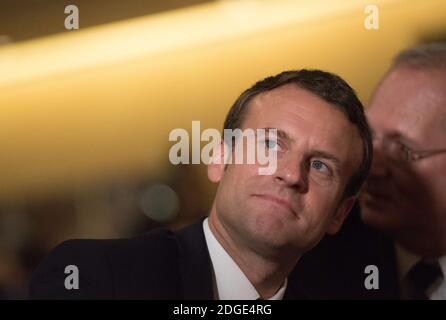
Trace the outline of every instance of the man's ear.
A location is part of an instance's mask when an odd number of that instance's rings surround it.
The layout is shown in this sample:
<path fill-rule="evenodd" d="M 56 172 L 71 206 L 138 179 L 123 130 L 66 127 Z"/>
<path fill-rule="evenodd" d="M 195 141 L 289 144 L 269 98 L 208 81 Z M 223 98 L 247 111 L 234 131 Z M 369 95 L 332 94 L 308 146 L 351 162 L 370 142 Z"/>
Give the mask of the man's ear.
<path fill-rule="evenodd" d="M 211 160 L 207 167 L 208 177 L 210 181 L 216 183 L 220 182 L 220 181 L 223 176 L 225 168 L 225 159 L 227 148 L 225 143 L 222 141 L 213 148 L 212 156 Z"/>
<path fill-rule="evenodd" d="M 333 235 L 337 233 L 340 229 L 341 228 L 344 221 L 350 212 L 356 200 L 356 196 L 351 196 L 351 197 L 344 199 L 340 205 L 338 207 L 328 226 L 327 231 L 328 234 Z"/>

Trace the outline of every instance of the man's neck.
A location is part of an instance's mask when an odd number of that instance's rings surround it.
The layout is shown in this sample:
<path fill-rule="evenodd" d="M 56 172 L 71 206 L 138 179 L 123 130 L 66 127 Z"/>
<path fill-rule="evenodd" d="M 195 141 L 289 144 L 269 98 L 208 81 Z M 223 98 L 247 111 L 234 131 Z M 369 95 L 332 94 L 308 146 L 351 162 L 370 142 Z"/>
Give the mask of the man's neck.
<path fill-rule="evenodd" d="M 279 289 L 283 285 L 286 278 L 294 266 L 299 258 L 291 259 L 284 257 L 278 258 L 277 256 L 273 259 L 267 257 L 259 253 L 247 246 L 243 245 L 231 236 L 218 219 L 215 214 L 211 214 L 209 218 L 209 228 L 217 240 L 243 272 L 254 287 L 263 299 L 267 299 L 273 296 Z"/>
<path fill-rule="evenodd" d="M 415 235 L 406 233 L 397 235 L 393 237 L 395 242 L 396 243 L 405 250 L 413 255 L 416 255 L 422 258 L 429 259 L 437 259 L 445 255 L 446 255 L 446 237 L 442 234 L 441 236 L 437 236 L 437 233 L 433 232 L 432 233 L 427 232 Z"/>

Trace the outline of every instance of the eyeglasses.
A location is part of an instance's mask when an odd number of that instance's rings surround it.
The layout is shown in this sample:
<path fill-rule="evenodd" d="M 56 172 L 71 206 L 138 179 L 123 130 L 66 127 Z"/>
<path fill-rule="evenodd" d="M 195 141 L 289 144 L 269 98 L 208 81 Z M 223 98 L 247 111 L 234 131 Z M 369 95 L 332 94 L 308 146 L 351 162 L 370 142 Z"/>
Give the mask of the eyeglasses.
<path fill-rule="evenodd" d="M 390 157 L 396 160 L 400 160 L 408 162 L 412 162 L 439 154 L 446 153 L 446 149 L 427 150 L 417 151 L 413 150 L 400 141 L 393 138 L 384 137 L 380 139 L 374 136 L 373 139 L 381 142 L 383 152 Z"/>

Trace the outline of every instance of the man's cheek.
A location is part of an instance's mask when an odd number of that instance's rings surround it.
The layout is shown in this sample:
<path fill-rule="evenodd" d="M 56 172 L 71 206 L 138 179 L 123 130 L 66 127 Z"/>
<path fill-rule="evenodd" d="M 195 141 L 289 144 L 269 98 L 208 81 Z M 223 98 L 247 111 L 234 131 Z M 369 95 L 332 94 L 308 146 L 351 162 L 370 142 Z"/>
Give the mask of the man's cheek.
<path fill-rule="evenodd" d="M 420 202 L 424 198 L 429 198 L 431 194 L 431 181 L 427 181 L 419 176 L 414 176 L 409 177 L 405 176 L 404 177 L 400 176 L 395 176 L 393 180 L 389 185 L 389 191 L 393 197 L 397 202 L 404 202 L 415 203 L 417 198 Z"/>

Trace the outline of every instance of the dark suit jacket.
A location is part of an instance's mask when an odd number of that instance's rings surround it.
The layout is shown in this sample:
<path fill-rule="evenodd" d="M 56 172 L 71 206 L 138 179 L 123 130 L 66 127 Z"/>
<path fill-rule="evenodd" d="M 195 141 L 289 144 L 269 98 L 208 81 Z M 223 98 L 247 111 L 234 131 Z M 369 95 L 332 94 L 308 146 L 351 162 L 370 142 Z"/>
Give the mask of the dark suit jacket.
<path fill-rule="evenodd" d="M 378 232 L 363 224 L 360 218 L 360 207 L 356 204 L 345 224 L 337 235 L 325 237 L 314 249 L 304 254 L 294 270 L 289 277 L 289 282 L 296 282 L 303 286 L 309 295 L 314 299 L 399 299 L 399 289 L 396 260 L 393 241 Z M 364 280 L 369 275 L 364 273 L 366 265 L 377 265 L 379 272 L 379 290 L 366 290 Z"/>
<path fill-rule="evenodd" d="M 29 298 L 34 299 L 213 299 L 213 272 L 210 257 L 208 252 L 201 221 L 175 233 L 164 230 L 152 231 L 142 236 L 130 239 L 106 240 L 70 240 L 61 244 L 50 253 L 39 266 L 32 277 L 29 290 Z M 64 271 L 67 265 L 77 265 L 79 272 L 79 289 L 67 290 L 64 285 L 66 275 Z M 284 299 L 303 299 L 307 297 L 296 281 L 289 285 L 285 293 Z"/>

